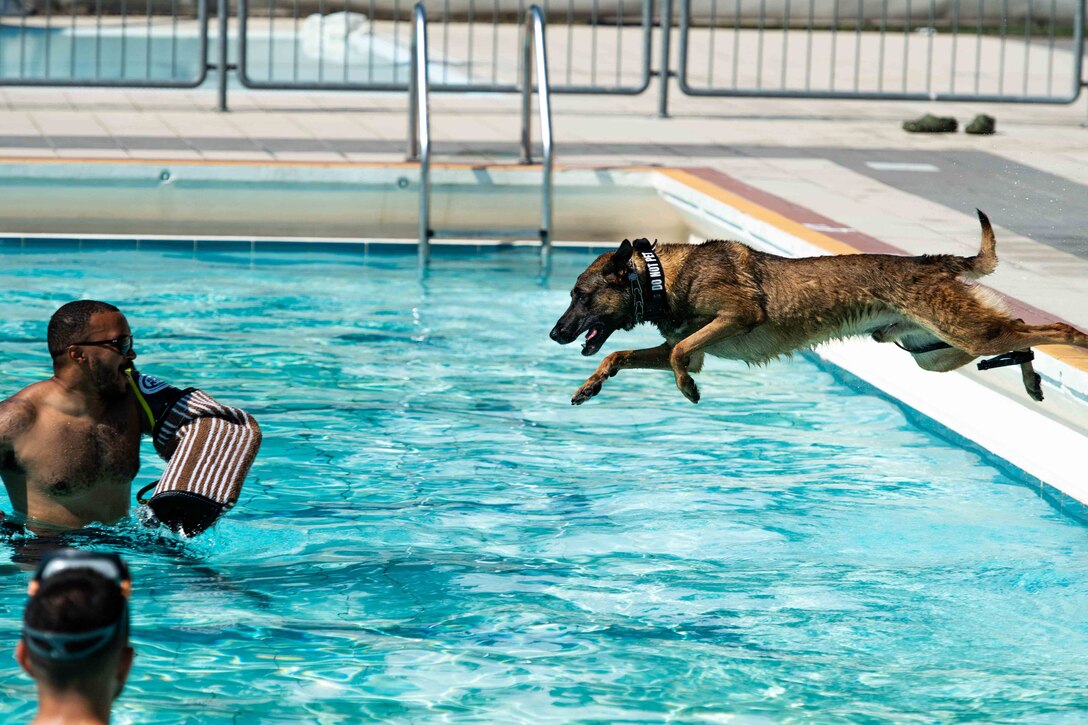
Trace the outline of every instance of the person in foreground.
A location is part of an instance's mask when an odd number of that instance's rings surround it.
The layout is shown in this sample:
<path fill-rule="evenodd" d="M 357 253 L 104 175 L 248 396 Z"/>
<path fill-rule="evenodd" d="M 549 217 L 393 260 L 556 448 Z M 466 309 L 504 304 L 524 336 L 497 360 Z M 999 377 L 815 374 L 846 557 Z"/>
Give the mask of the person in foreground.
<path fill-rule="evenodd" d="M 262 434 L 255 420 L 244 411 L 219 404 L 204 392 L 193 388 L 180 390 L 136 371 L 132 364 L 136 357 L 132 333 L 125 317 L 115 306 L 103 302 L 84 300 L 67 303 L 55 312 L 48 325 L 47 340 L 53 363 L 53 377 L 31 385 L 0 403 L 0 473 L 21 524 L 37 533 L 82 527 L 92 522 L 114 523 L 128 514 L 131 485 L 140 468 L 139 447 L 142 434 L 152 435 L 156 451 L 169 462 L 148 504 L 159 520 L 177 531 L 192 534 L 204 530 L 237 501 L 241 486 L 259 447 Z"/>
<path fill-rule="evenodd" d="M 47 555 L 39 564 L 28 589 L 30 596 L 24 613 L 22 637 L 16 645 L 15 657 L 24 671 L 37 682 L 38 712 L 31 725 L 51 723 L 74 723 L 93 725 L 109 722 L 112 703 L 120 694 L 128 677 L 135 652 L 129 644 L 129 622 L 128 599 L 131 593 L 131 579 L 124 563 L 117 555 L 63 549 Z"/>

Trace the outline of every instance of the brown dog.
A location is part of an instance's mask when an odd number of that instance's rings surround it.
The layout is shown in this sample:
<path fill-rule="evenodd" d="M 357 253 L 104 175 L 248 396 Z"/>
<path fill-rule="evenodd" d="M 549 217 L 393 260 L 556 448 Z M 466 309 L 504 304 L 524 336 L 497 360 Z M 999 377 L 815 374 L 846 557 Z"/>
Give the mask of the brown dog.
<path fill-rule="evenodd" d="M 580 275 L 571 293 L 571 304 L 552 329 L 550 338 L 564 345 L 586 332 L 582 355 L 594 355 L 614 331 L 650 321 L 667 341 L 658 347 L 610 353 L 574 395 L 571 404 L 581 404 L 598 393 L 605 380 L 625 368 L 672 369 L 679 390 L 695 404 L 700 394 L 690 374 L 701 370 L 705 354 L 759 364 L 833 339 L 867 335 L 880 342 L 894 342 L 912 354 L 920 368 L 941 372 L 956 369 L 981 356 L 1001 355 L 1043 344 L 1069 344 L 1088 349 L 1088 336 L 1063 322 L 1034 326 L 1009 316 L 995 295 L 968 282 L 993 271 L 997 263 L 994 234 L 988 218 L 980 211 L 982 246 L 977 256 L 929 255 L 915 257 L 867 254 L 792 259 L 757 251 L 737 241 L 709 241 L 699 245 L 669 244 L 653 247 L 646 240 L 624 241 L 616 251 L 601 255 Z M 1035 400 L 1042 400 L 1040 381 L 1026 354 L 1018 358 L 1027 392 Z"/>

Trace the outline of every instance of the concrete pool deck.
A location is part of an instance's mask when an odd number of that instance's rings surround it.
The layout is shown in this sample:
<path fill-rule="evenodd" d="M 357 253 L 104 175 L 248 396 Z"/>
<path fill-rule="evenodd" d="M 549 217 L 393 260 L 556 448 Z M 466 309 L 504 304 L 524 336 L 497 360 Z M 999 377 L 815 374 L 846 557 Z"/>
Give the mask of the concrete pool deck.
<path fill-rule="evenodd" d="M 1088 133 L 1084 98 L 1071 106 L 688 98 L 672 90 L 669 119 L 656 118 L 657 94 L 654 86 L 640 97 L 557 96 L 553 100 L 557 163 L 568 168 L 658 167 L 684 170 L 712 193 L 732 195 L 813 236 L 825 251 L 887 251 L 974 254 L 980 242 L 975 207 L 987 211 L 996 228 L 1000 266 L 984 283 L 1005 295 L 1025 317 L 1062 319 L 1088 330 Z M 265 162 L 328 165 L 404 162 L 407 133 L 406 98 L 399 94 L 233 91 L 229 113 L 216 112 L 213 92 L 0 88 L 0 163 L 16 160 L 148 160 L 259 164 Z M 432 94 L 432 136 L 437 162 L 496 164 L 516 162 L 521 100 L 516 96 Z M 997 118 L 996 135 L 905 134 L 900 123 L 927 112 L 958 117 L 961 128 L 978 112 Z M 1041 415 L 1059 420 L 1083 439 L 1088 418 L 1064 408 L 1050 388 Z M 1088 357 L 1066 347 L 1048 350 L 1067 374 L 1088 375 Z"/>
<path fill-rule="evenodd" d="M 657 119 L 654 88 L 639 97 L 554 97 L 554 121 L 558 163 L 567 167 L 667 166 L 712 169 L 753 189 L 821 216 L 847 244 L 851 234 L 866 235 L 908 253 L 975 251 L 978 241 L 975 207 L 987 211 L 996 228 L 1001 265 L 988 284 L 1082 327 L 1088 327 L 1088 310 L 1081 293 L 1088 278 L 1088 158 L 1085 100 L 1066 106 L 688 98 L 674 91 L 670 97 L 670 119 Z M 228 113 L 217 113 L 212 92 L 17 88 L 0 86 L 0 159 L 134 159 L 312 163 L 403 162 L 406 148 L 406 99 L 398 94 L 233 92 Z M 437 162 L 515 163 L 520 119 L 517 96 L 433 94 L 432 131 Z M 926 112 L 957 116 L 963 125 L 978 112 L 997 117 L 996 135 L 905 134 L 900 123 Z"/>

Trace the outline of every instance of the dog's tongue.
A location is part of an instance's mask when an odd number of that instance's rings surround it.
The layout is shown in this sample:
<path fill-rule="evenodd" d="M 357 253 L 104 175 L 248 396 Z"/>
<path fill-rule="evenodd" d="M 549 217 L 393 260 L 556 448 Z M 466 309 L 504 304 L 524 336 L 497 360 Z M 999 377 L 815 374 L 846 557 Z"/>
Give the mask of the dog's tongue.
<path fill-rule="evenodd" d="M 602 334 L 602 331 L 600 327 L 595 325 L 588 330 L 583 343 L 582 350 L 582 355 L 590 355 L 597 351 L 599 345 L 594 342 L 594 339 Z"/>

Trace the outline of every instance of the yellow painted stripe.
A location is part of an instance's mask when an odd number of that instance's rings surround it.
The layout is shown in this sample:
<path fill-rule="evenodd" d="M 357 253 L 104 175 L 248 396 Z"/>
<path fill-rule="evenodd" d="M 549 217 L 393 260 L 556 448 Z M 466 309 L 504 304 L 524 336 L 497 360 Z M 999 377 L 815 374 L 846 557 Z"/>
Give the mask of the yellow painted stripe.
<path fill-rule="evenodd" d="M 1044 345 L 1036 347 L 1039 351 L 1083 372 L 1088 372 L 1088 351 L 1077 347 L 1066 345 Z"/>
<path fill-rule="evenodd" d="M 669 178 L 726 204 L 750 216 L 804 240 L 832 254 L 859 254 L 859 250 L 847 244 L 808 227 L 803 224 L 771 210 L 686 171 L 678 169 L 665 169 L 657 168 L 657 172 Z"/>

